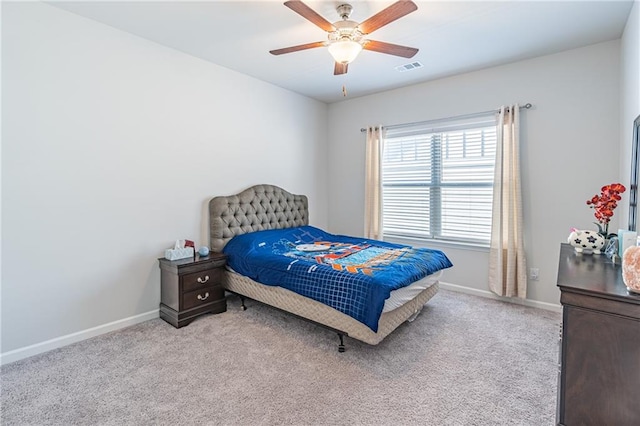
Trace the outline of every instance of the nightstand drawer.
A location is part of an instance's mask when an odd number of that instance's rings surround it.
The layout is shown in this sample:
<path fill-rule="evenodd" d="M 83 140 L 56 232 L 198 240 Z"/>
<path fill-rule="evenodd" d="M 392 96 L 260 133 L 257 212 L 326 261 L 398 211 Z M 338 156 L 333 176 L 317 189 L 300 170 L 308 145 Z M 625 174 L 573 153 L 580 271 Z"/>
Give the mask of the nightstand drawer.
<path fill-rule="evenodd" d="M 185 310 L 190 309 L 195 307 L 224 299 L 224 289 L 220 284 L 215 286 L 211 286 L 201 289 L 189 292 L 185 292 L 183 295 L 183 301 L 182 308 Z"/>
<path fill-rule="evenodd" d="M 198 290 L 208 286 L 220 284 L 222 277 L 222 268 L 216 268 L 194 273 L 187 274 L 182 277 L 183 281 L 183 291 L 186 292 L 194 290 Z"/>

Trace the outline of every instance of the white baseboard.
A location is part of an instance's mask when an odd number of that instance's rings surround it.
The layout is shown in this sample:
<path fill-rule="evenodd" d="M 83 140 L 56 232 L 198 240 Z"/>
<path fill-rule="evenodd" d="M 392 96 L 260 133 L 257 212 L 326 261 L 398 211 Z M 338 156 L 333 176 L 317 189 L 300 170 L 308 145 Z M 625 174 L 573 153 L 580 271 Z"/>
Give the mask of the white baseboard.
<path fill-rule="evenodd" d="M 78 332 L 56 338 L 39 343 L 0 354 L 0 366 L 39 354 L 103 334 L 120 329 L 159 317 L 159 310 L 157 309 L 148 312 L 102 325 Z M 444 289 L 479 296 L 557 312 L 562 312 L 562 307 L 559 305 L 527 299 L 522 299 L 502 297 L 496 295 L 488 291 L 475 289 L 445 282 L 440 282 L 439 287 Z"/>
<path fill-rule="evenodd" d="M 0 365 L 3 365 L 26 358 L 55 349 L 103 334 L 120 329 L 159 317 L 159 309 L 151 311 L 95 327 L 49 340 L 0 354 Z"/>
<path fill-rule="evenodd" d="M 554 304 L 550 303 L 527 299 L 511 298 L 499 296 L 489 291 L 476 289 L 471 288 L 449 283 L 439 282 L 439 287 L 443 289 L 484 297 L 527 306 L 558 312 L 562 313 L 562 306 L 558 304 Z"/>

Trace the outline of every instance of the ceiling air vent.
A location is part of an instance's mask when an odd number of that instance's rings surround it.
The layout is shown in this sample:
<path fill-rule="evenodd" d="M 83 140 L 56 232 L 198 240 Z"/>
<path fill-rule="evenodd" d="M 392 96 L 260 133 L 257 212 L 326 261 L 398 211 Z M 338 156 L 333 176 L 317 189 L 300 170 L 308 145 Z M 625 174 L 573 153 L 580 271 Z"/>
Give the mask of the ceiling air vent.
<path fill-rule="evenodd" d="M 416 62 L 409 63 L 401 66 L 396 67 L 395 69 L 400 72 L 404 72 L 413 70 L 424 67 L 422 66 L 424 65 L 420 63 L 416 61 Z"/>

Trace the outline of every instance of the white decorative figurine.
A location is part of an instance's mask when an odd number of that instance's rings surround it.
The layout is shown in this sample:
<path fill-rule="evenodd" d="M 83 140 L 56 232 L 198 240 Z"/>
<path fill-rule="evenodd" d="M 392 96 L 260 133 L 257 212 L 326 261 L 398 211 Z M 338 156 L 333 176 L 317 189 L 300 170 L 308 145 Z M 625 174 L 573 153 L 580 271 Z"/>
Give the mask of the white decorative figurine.
<path fill-rule="evenodd" d="M 580 253 L 592 251 L 595 254 L 601 254 L 601 250 L 605 244 L 605 238 L 596 231 L 584 230 L 578 230 L 572 227 L 572 231 L 567 240 L 575 249 L 576 252 Z"/>

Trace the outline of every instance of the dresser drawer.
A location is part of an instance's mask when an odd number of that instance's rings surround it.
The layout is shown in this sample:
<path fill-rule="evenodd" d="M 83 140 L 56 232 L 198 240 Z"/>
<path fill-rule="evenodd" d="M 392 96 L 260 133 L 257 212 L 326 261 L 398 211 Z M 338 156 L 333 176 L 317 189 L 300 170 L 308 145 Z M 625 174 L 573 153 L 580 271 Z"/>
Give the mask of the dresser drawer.
<path fill-rule="evenodd" d="M 186 292 L 194 290 L 198 290 L 213 285 L 221 284 L 223 270 L 219 267 L 214 269 L 210 269 L 199 272 L 184 275 L 182 278 L 183 282 L 183 291 Z"/>
<path fill-rule="evenodd" d="M 213 286 L 209 286 L 198 290 L 183 293 L 183 300 L 182 309 L 186 310 L 213 302 L 219 301 L 224 299 L 224 288 L 220 285 Z"/>

